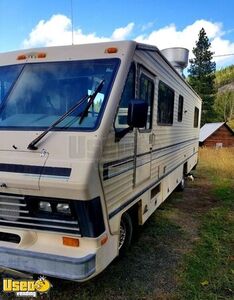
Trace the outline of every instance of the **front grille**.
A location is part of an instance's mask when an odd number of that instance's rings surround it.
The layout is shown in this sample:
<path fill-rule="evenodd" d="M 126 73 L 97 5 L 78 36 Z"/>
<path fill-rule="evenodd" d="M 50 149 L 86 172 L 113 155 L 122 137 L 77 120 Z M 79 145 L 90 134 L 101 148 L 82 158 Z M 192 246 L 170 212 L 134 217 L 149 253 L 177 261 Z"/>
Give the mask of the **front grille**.
<path fill-rule="evenodd" d="M 28 229 L 48 231 L 66 233 L 80 235 L 80 231 L 76 211 L 73 207 L 74 205 L 73 201 L 67 201 L 70 207 L 71 215 L 66 215 L 54 211 L 50 212 L 41 212 L 39 209 L 39 202 L 44 200 L 45 202 L 45 197 L 41 199 L 37 197 L 8 195 L 0 194 L 0 226 L 8 227 L 12 227 L 24 229 Z M 60 203 L 58 200 L 50 199 L 46 199 L 46 200 L 53 204 Z"/>

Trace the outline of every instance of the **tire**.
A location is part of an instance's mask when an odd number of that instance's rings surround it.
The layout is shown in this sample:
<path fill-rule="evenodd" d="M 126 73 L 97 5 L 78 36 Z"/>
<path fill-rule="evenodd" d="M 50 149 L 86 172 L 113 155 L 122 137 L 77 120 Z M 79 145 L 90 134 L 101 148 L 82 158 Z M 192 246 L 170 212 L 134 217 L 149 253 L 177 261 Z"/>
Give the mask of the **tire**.
<path fill-rule="evenodd" d="M 177 189 L 175 190 L 180 192 L 184 190 L 185 186 L 185 178 L 183 177 L 181 181 L 176 188 Z"/>
<path fill-rule="evenodd" d="M 119 244 L 119 255 L 120 257 L 124 256 L 130 247 L 132 239 L 133 231 L 132 219 L 128 213 L 124 213 L 122 216 L 120 224 Z"/>

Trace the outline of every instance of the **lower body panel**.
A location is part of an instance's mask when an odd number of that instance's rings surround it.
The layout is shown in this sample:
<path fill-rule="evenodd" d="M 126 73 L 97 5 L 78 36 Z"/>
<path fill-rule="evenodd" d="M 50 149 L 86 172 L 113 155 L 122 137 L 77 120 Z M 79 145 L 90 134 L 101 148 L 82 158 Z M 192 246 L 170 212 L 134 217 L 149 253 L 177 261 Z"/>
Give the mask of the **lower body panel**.
<path fill-rule="evenodd" d="M 77 281 L 81 281 L 86 279 L 92 275 L 95 271 L 96 254 L 90 254 L 81 258 L 68 257 L 43 253 L 34 252 L 23 250 L 16 249 L 12 249 L 5 247 L 0 247 L 0 266 L 2 267 L 14 269 L 32 273 L 41 274 L 49 276 L 72 280 Z"/>

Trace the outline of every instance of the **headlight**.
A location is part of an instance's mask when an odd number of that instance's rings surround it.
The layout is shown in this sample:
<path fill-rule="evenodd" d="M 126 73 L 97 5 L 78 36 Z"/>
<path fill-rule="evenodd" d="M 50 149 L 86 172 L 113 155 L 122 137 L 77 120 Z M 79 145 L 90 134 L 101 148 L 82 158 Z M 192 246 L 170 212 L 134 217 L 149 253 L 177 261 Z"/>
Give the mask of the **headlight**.
<path fill-rule="evenodd" d="M 58 213 L 62 213 L 67 215 L 71 215 L 71 212 L 69 204 L 65 203 L 58 203 L 56 209 Z"/>
<path fill-rule="evenodd" d="M 52 210 L 51 203 L 47 201 L 40 201 L 39 204 L 39 210 L 41 211 L 48 212 L 52 212 Z"/>

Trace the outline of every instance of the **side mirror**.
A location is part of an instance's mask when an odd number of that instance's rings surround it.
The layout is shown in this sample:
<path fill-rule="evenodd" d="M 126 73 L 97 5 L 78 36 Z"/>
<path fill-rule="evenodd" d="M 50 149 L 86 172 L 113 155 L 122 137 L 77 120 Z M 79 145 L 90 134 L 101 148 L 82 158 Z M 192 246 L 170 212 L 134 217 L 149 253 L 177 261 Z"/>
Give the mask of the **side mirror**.
<path fill-rule="evenodd" d="M 135 100 L 131 100 L 128 107 L 128 118 L 127 120 L 129 127 L 134 128 L 143 128 L 146 126 L 147 120 L 148 109 L 148 105 L 146 102 L 142 100 L 134 99 Z"/>
<path fill-rule="evenodd" d="M 145 127 L 147 122 L 148 108 L 148 104 L 142 100 L 134 99 L 129 102 L 127 118 L 127 123 L 129 127 L 123 129 L 123 130 L 115 132 L 115 142 L 119 141 L 128 133 L 134 128 L 143 128 Z"/>

